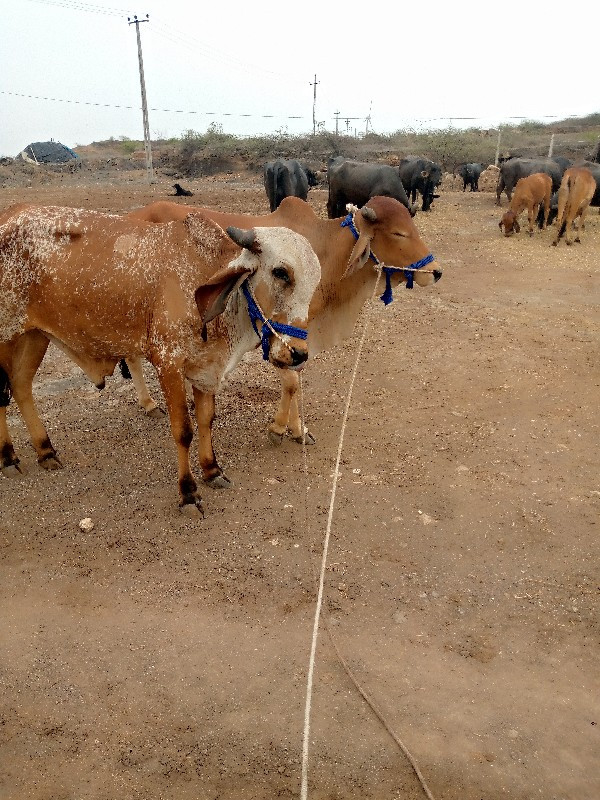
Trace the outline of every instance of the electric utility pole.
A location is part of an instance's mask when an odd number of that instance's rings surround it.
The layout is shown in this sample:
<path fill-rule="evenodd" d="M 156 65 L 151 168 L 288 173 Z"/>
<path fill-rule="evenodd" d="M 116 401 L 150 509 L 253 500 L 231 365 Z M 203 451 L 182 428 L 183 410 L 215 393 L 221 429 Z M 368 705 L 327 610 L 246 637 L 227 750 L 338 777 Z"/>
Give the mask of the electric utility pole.
<path fill-rule="evenodd" d="M 319 82 L 317 82 L 317 77 L 315 73 L 314 78 L 314 83 L 308 84 L 314 86 L 313 103 L 313 136 L 317 135 L 316 134 L 316 94 L 317 90 L 316 88 Z"/>
<path fill-rule="evenodd" d="M 141 92 L 143 118 L 144 136 L 144 145 L 146 160 L 147 176 L 149 184 L 154 182 L 151 147 L 147 103 L 143 66 L 140 31 L 139 26 L 140 22 L 145 22 L 149 21 L 149 15 L 147 14 L 145 19 L 139 20 L 135 14 L 132 19 L 128 17 L 128 25 L 135 24 L 136 28 Z"/>

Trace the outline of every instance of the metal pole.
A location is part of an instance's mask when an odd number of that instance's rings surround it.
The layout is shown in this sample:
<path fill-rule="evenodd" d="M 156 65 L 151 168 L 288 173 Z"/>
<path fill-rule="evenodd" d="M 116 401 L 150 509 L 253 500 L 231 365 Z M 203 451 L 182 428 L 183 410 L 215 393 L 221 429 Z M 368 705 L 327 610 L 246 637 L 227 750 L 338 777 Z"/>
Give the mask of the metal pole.
<path fill-rule="evenodd" d="M 313 101 L 313 136 L 317 135 L 316 134 L 316 88 L 318 83 L 316 73 L 314 76 L 314 83 L 310 84 L 314 86 Z"/>
<path fill-rule="evenodd" d="M 548 158 L 551 158 L 553 153 L 554 139 L 555 135 L 553 132 L 551 135 L 550 143 L 549 147 Z"/>
<path fill-rule="evenodd" d="M 145 19 L 140 20 L 134 15 L 133 21 L 128 17 L 128 25 L 135 24 L 137 36 L 138 56 L 141 93 L 143 118 L 144 138 L 144 146 L 146 159 L 147 177 L 149 184 L 154 182 L 152 158 L 149 124 L 146 92 L 144 74 L 140 32 L 139 23 L 149 21 L 149 15 L 147 14 Z"/>
<path fill-rule="evenodd" d="M 335 132 L 336 136 L 338 136 L 339 130 L 338 131 L 339 123 L 339 118 L 340 112 L 339 111 L 335 112 L 334 111 L 335 117 Z"/>
<path fill-rule="evenodd" d="M 500 151 L 501 133 L 501 128 L 499 128 L 498 131 L 497 147 L 496 148 L 495 160 L 494 164 L 497 168 L 498 164 Z"/>

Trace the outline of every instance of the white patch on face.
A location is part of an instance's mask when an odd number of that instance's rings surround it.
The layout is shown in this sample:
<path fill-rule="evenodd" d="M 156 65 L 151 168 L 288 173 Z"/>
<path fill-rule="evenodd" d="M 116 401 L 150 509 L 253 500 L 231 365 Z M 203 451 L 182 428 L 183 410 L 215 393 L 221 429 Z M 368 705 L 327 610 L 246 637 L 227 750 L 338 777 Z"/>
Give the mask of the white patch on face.
<path fill-rule="evenodd" d="M 273 301 L 271 314 L 280 314 L 288 324 L 296 323 L 303 327 L 307 327 L 308 309 L 314 292 L 320 280 L 321 273 L 319 260 L 305 237 L 286 228 L 265 228 L 257 227 L 255 231 L 261 247 L 260 264 L 256 279 L 262 279 L 266 286 Z M 273 269 L 285 267 L 293 279 L 293 288 L 274 276 Z"/>

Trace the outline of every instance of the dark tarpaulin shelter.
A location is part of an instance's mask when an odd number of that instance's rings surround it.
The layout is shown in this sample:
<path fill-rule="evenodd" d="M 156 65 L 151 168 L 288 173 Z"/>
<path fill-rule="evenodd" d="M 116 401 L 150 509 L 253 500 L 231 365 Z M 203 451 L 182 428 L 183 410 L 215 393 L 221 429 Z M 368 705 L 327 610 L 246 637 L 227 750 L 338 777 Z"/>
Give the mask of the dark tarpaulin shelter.
<path fill-rule="evenodd" d="M 46 142 L 37 142 L 29 144 L 20 154 L 21 158 L 30 162 L 46 164 L 61 163 L 79 159 L 78 155 L 68 147 L 58 142 L 50 141 Z"/>

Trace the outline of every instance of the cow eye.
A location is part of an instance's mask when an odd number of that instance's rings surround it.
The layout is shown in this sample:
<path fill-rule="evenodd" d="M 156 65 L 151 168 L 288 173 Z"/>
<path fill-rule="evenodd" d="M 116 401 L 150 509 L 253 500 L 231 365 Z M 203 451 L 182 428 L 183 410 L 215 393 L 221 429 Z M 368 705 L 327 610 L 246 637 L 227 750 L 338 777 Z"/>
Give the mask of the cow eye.
<path fill-rule="evenodd" d="M 400 232 L 396 231 L 398 232 L 394 232 L 394 236 L 406 238 L 407 236 L 407 234 Z"/>
<path fill-rule="evenodd" d="M 274 277 L 284 282 L 289 284 L 291 281 L 290 277 L 288 273 L 284 268 L 279 267 L 273 269 L 272 273 Z"/>

